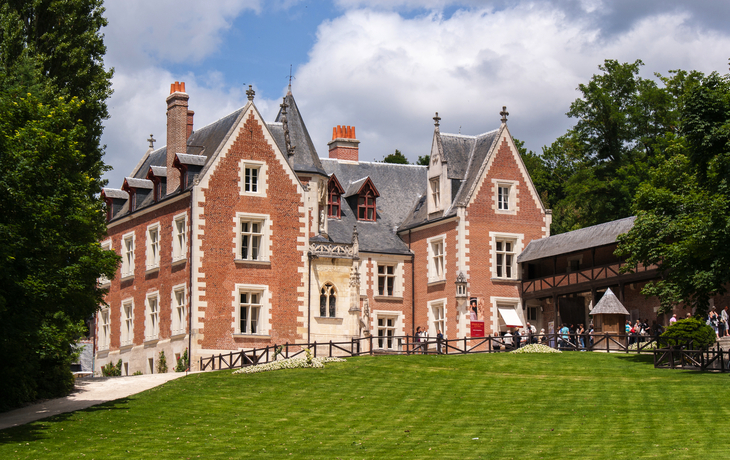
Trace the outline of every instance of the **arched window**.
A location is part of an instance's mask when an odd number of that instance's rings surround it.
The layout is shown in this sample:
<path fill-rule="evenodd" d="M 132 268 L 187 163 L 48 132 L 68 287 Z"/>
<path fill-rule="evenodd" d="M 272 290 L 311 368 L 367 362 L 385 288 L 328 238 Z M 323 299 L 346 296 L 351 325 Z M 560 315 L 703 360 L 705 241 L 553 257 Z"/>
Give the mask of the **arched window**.
<path fill-rule="evenodd" d="M 326 283 L 321 289 L 320 302 L 320 317 L 336 317 L 336 291 L 334 285 L 330 283 Z"/>

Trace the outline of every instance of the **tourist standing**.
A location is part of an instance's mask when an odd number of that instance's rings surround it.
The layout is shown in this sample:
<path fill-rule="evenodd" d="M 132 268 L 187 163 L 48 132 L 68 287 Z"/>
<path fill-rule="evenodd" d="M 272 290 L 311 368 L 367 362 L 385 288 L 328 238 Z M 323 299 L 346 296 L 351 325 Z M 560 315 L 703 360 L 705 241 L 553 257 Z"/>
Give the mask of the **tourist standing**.
<path fill-rule="evenodd" d="M 675 314 L 673 314 L 669 321 L 669 326 L 672 326 L 675 322 L 676 324 L 677 319 L 677 315 Z"/>
<path fill-rule="evenodd" d="M 443 352 L 443 341 L 444 337 L 442 331 L 439 329 L 437 332 L 437 337 L 436 335 L 437 341 L 437 350 L 438 354 L 442 354 Z"/>
<path fill-rule="evenodd" d="M 725 306 L 721 312 L 721 317 L 724 323 L 725 327 L 725 332 L 724 336 L 727 336 L 730 332 L 730 324 L 728 321 L 730 320 L 730 316 L 728 312 L 728 306 Z"/>

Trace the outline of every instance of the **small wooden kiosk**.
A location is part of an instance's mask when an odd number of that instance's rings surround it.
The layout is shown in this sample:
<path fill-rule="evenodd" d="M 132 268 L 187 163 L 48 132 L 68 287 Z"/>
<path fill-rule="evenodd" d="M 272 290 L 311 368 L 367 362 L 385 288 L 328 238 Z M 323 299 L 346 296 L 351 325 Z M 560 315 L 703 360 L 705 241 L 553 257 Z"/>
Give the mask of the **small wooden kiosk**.
<path fill-rule="evenodd" d="M 630 314 L 613 293 L 609 287 L 603 296 L 590 313 L 594 320 L 595 333 L 600 334 L 607 333 L 624 335 L 626 318 Z"/>

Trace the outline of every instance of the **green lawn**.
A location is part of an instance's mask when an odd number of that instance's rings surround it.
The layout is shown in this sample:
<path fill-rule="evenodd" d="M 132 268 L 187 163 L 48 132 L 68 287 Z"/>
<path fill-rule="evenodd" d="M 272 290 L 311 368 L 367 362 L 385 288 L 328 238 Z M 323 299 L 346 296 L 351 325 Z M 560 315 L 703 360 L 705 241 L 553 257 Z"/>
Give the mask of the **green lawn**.
<path fill-rule="evenodd" d="M 653 369 L 651 356 L 573 352 L 559 354 L 436 356 L 391 356 L 351 358 L 345 363 L 328 363 L 325 369 L 296 369 L 237 376 L 228 371 L 191 375 L 132 397 L 0 432 L 0 459 L 25 458 L 157 458 L 319 458 L 326 459 L 407 458 L 499 459 L 572 458 L 689 458 L 730 458 L 724 428 L 730 416 L 727 400 L 728 375 Z"/>

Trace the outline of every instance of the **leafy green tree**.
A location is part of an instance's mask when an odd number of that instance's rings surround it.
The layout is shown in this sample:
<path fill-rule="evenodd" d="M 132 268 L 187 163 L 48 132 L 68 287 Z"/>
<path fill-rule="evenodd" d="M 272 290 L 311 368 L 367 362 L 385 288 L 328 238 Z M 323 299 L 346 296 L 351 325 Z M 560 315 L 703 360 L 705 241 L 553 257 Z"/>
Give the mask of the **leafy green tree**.
<path fill-rule="evenodd" d="M 627 267 L 639 265 L 657 265 L 662 274 L 662 278 L 646 285 L 642 293 L 659 297 L 663 312 L 668 312 L 675 306 L 696 307 L 696 315 L 706 315 L 711 296 L 725 293 L 730 282 L 730 190 L 727 185 L 730 175 L 730 77 L 713 73 L 684 87 L 685 92 L 681 99 L 681 120 L 679 136 L 666 136 L 667 151 L 670 155 L 666 161 L 650 171 L 650 179 L 639 187 L 633 205 L 637 218 L 634 226 L 629 233 L 621 237 L 617 254 L 627 257 Z M 696 72 L 692 78 L 697 80 Z"/>
<path fill-rule="evenodd" d="M 685 91 L 684 86 L 692 81 L 696 74 L 681 73 L 669 78 L 658 76 L 664 86 L 660 87 L 654 80 L 644 79 L 638 75 L 642 63 L 639 59 L 633 63 L 619 63 L 613 60 L 607 60 L 598 68 L 604 73 L 593 76 L 589 82 L 578 87 L 583 96 L 573 102 L 567 115 L 577 120 L 575 126 L 548 147 L 544 148 L 542 157 L 547 174 L 556 177 L 536 186 L 541 194 L 547 191 L 549 207 L 553 208 L 554 234 L 630 216 L 632 201 L 639 184 L 648 179 L 648 170 L 665 159 L 667 133 L 677 133 L 680 97 Z"/>
<path fill-rule="evenodd" d="M 389 155 L 385 156 L 383 160 L 384 163 L 403 164 L 410 164 L 407 158 L 397 149 L 396 149 L 394 153 Z"/>
<path fill-rule="evenodd" d="M 417 161 L 416 164 L 422 166 L 429 166 L 430 162 L 430 155 L 427 155 L 423 156 L 419 156 Z"/>
<path fill-rule="evenodd" d="M 84 321 L 94 313 L 103 299 L 103 291 L 97 287 L 98 276 L 113 277 L 119 260 L 112 251 L 103 251 L 98 242 L 106 231 L 103 205 L 97 197 L 102 185 L 101 175 L 105 170 L 100 143 L 102 121 L 107 115 L 105 101 L 110 93 L 109 79 L 111 73 L 104 70 L 102 59 L 104 48 L 100 28 L 105 24 L 100 1 L 0 1 L 0 182 L 0 322 L 3 328 L 0 338 L 0 353 L 7 358 L 0 370 L 0 411 L 39 397 L 51 397 L 67 393 L 74 385 L 69 365 L 74 357 L 72 345 L 85 329 Z"/>

